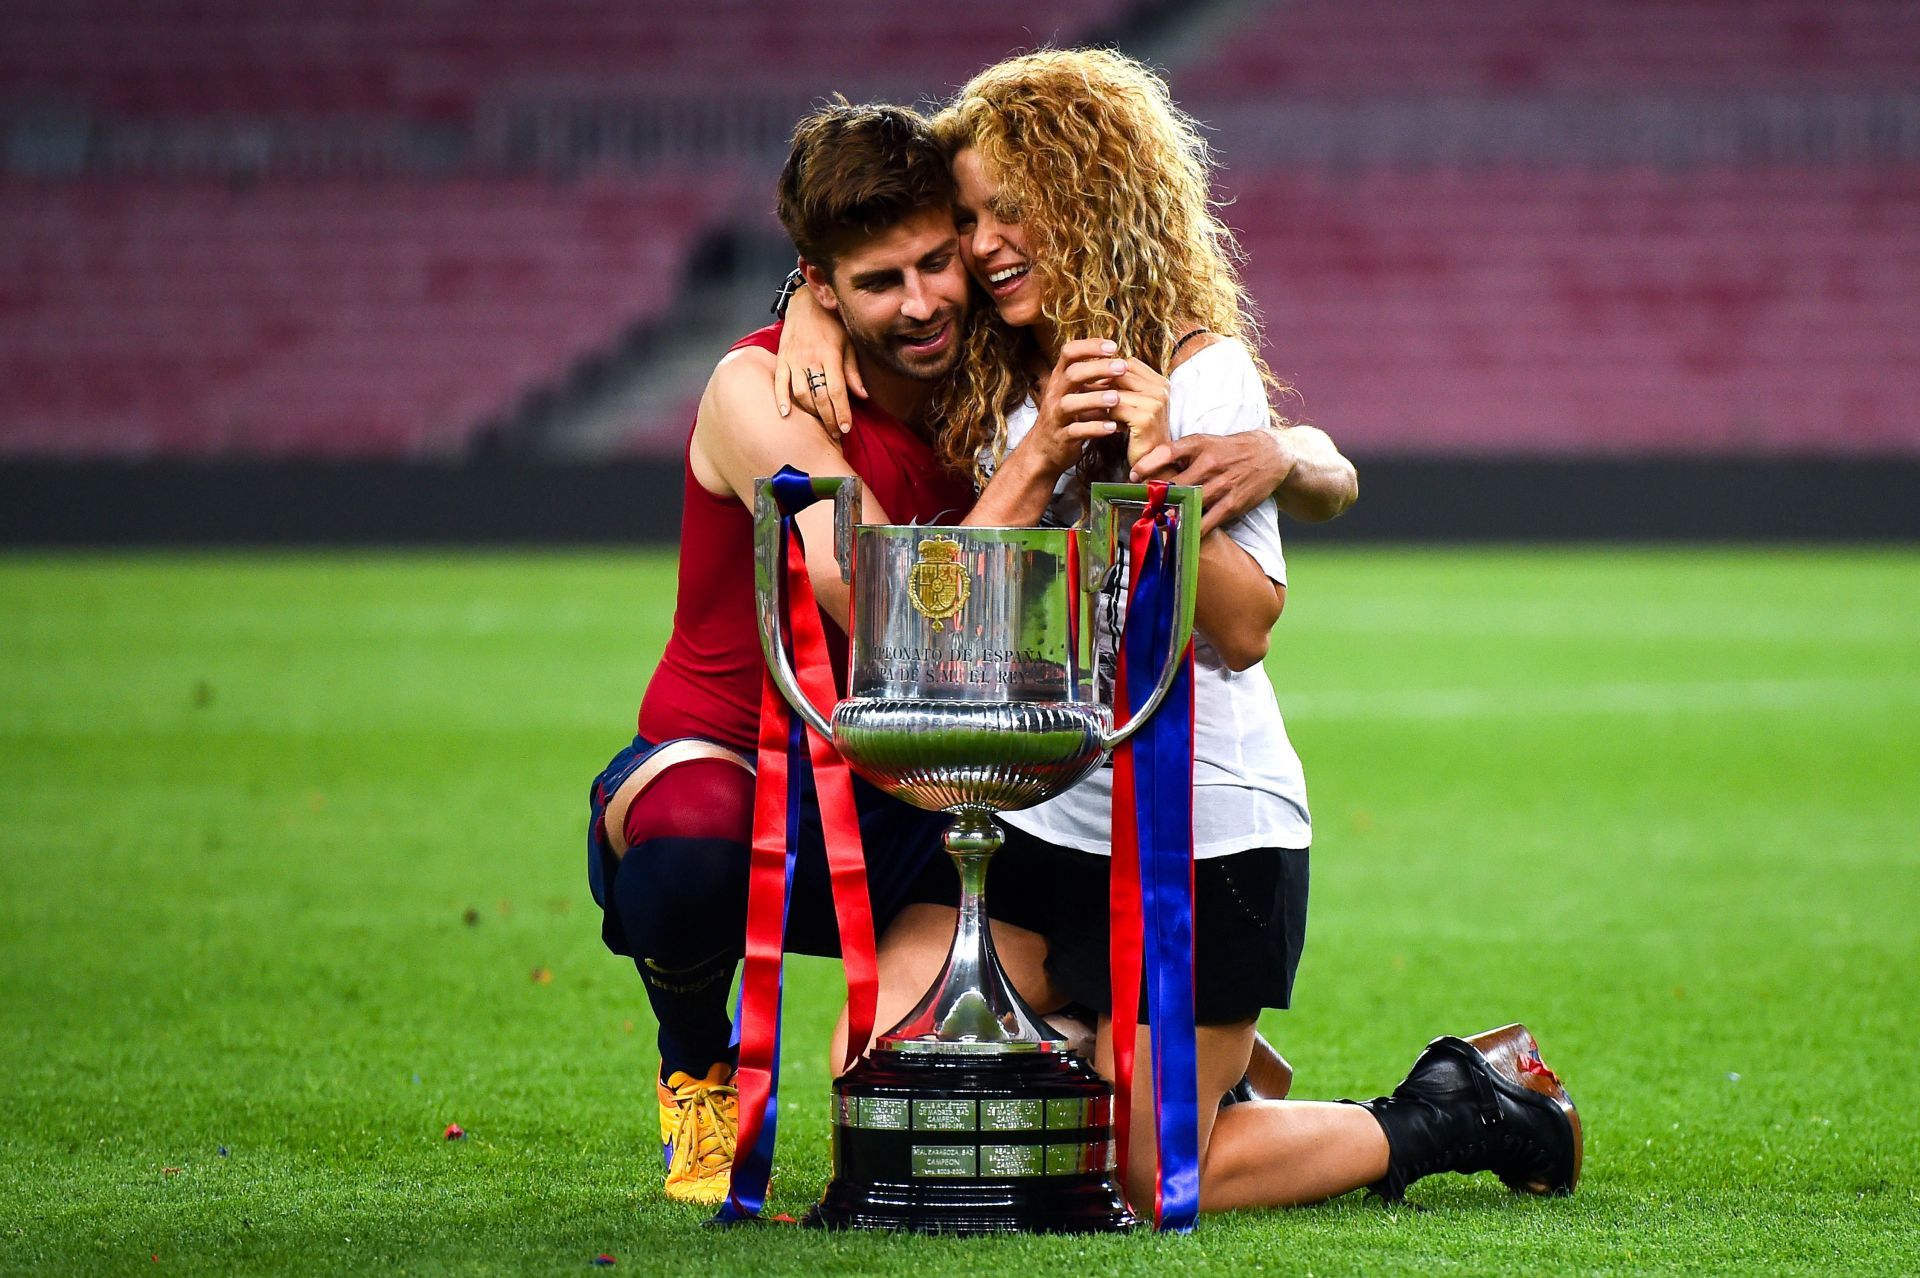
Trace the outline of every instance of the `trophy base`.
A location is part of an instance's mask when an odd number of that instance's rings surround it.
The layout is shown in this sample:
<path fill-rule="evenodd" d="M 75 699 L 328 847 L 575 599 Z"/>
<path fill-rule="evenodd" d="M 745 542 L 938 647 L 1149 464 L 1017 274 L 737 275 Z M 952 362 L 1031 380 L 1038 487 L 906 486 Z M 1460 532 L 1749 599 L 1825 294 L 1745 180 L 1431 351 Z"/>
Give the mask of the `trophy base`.
<path fill-rule="evenodd" d="M 804 1223 L 831 1229 L 881 1229 L 964 1234 L 1015 1232 L 1119 1232 L 1133 1224 L 1111 1170 L 1113 1148 L 1111 1088 L 1083 1059 L 1053 1050 L 950 1052 L 878 1048 L 834 1084 L 833 1179 Z"/>

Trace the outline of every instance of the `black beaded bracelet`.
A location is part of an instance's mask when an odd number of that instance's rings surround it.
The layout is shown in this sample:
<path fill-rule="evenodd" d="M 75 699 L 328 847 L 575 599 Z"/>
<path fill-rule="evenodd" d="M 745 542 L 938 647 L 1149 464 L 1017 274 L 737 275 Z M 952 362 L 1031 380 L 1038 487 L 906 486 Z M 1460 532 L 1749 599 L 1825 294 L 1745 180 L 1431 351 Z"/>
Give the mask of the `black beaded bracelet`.
<path fill-rule="evenodd" d="M 805 282 L 803 273 L 799 267 L 795 267 L 786 277 L 771 307 L 771 313 L 775 318 L 784 320 L 789 301 L 793 295 Z"/>

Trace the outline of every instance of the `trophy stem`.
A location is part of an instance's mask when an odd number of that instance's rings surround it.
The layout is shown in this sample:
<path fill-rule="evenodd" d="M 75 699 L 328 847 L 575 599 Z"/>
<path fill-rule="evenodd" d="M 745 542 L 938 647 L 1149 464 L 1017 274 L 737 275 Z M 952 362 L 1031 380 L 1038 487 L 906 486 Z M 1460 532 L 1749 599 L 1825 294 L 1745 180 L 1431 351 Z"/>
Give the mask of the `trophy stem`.
<path fill-rule="evenodd" d="M 958 1052 L 1056 1050 L 1063 1040 L 1028 1006 L 1006 978 L 995 953 L 985 902 L 986 880 L 991 859 L 1005 838 L 988 809 L 967 807 L 958 812 L 942 839 L 960 878 L 960 896 L 955 930 L 946 963 L 931 989 L 904 1020 L 880 1038 L 881 1047 L 905 1051 Z"/>

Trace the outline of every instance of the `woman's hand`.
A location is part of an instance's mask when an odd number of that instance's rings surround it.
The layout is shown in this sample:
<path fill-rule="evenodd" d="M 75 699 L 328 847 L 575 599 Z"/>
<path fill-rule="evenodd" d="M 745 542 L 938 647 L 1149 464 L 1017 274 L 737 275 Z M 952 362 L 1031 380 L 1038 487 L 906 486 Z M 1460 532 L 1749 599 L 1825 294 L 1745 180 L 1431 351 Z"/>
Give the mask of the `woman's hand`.
<path fill-rule="evenodd" d="M 1037 452 L 1055 476 L 1077 464 L 1085 442 L 1106 437 L 1118 429 L 1113 415 L 1123 395 L 1113 384 L 1114 377 L 1127 371 L 1127 361 L 1117 357 L 1117 344 L 1106 339 L 1080 339 L 1064 344 L 1055 366 L 1038 391 L 1036 422 L 1019 447 Z"/>
<path fill-rule="evenodd" d="M 1168 436 L 1166 379 L 1140 362 L 1121 357 L 1113 340 L 1093 338 L 1067 342 L 1036 395 L 1036 423 L 1000 464 L 965 521 L 969 525 L 1005 527 L 1031 525 L 1041 518 L 1060 475 L 1078 465 L 1085 444 L 1127 428 L 1131 446 L 1144 453 Z"/>
<path fill-rule="evenodd" d="M 1114 420 L 1128 431 L 1128 462 L 1130 467 L 1137 465 L 1142 457 L 1170 441 L 1168 410 L 1170 386 L 1167 378 L 1139 360 L 1126 360 L 1126 370 L 1115 377 L 1113 384 L 1119 395 L 1119 400 L 1111 410 Z"/>
<path fill-rule="evenodd" d="M 850 392 L 864 399 L 867 395 L 849 339 L 839 317 L 819 306 L 808 289 L 800 288 L 790 299 L 776 354 L 774 373 L 774 392 L 780 415 L 787 416 L 794 405 L 820 420 L 836 438 L 852 429 Z"/>
<path fill-rule="evenodd" d="M 1083 443 L 1109 436 L 1124 428 L 1129 438 L 1129 464 L 1168 438 L 1168 380 L 1140 361 L 1119 356 L 1115 342 L 1102 339 L 1083 339 L 1066 344 L 1038 396 L 1036 424 L 1029 436 L 1060 472 L 1077 463 Z"/>

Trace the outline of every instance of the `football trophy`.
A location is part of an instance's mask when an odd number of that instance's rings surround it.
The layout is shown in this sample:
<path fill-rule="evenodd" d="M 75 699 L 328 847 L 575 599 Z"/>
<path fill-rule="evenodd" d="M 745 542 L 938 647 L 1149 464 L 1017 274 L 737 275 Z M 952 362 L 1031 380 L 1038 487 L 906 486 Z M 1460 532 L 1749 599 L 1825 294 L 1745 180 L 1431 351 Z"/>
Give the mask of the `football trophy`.
<path fill-rule="evenodd" d="M 1119 1230 L 1132 1223 L 1113 1175 L 1113 1090 L 1013 989 L 995 956 L 984 898 L 989 861 L 1004 838 L 993 814 L 1030 807 L 1060 794 L 1100 766 L 1161 705 L 1191 634 L 1198 569 L 1200 504 L 1198 488 L 1171 487 L 1162 500 L 1174 517 L 1169 645 L 1141 709 L 1116 728 L 1110 681 L 1099 667 L 1093 630 L 1101 599 L 1119 572 L 1120 507 L 1147 504 L 1147 485 L 1094 484 L 1086 529 L 856 525 L 860 484 L 852 477 L 811 478 L 814 495 L 835 501 L 836 553 L 851 594 L 848 696 L 833 707 L 817 707 L 801 692 L 780 629 L 781 517 L 769 479 L 758 482 L 756 575 L 762 648 L 777 689 L 813 730 L 831 742 L 853 771 L 895 799 L 954 816 L 943 842 L 961 878 L 958 920 L 944 969 L 913 1011 L 833 1086 L 833 1179 L 809 1219 L 827 1227 L 963 1232 Z"/>

